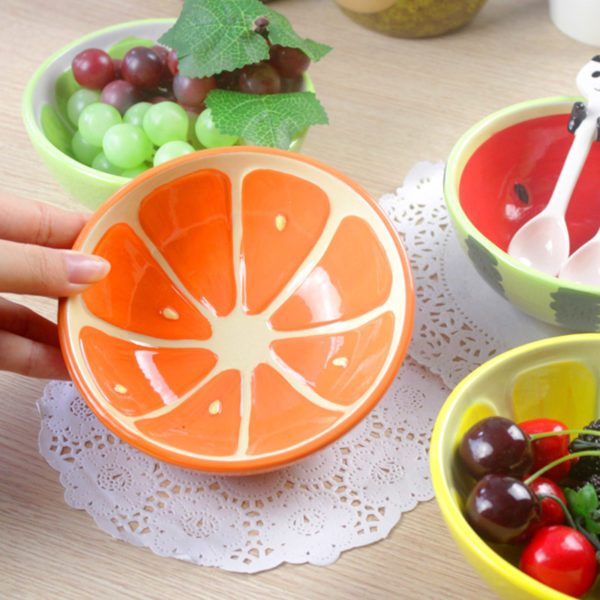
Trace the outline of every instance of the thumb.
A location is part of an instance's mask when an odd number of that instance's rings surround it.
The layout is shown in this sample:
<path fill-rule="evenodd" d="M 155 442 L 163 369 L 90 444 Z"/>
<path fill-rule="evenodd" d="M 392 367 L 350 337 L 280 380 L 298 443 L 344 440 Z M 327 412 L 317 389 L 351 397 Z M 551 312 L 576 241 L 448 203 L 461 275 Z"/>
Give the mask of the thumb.
<path fill-rule="evenodd" d="M 51 297 L 62 297 L 71 295 L 82 291 L 90 285 L 106 276 L 110 269 L 109 262 L 100 257 L 67 250 L 62 250 L 30 244 L 23 244 L 0 239 L 0 292 L 40 295 Z"/>

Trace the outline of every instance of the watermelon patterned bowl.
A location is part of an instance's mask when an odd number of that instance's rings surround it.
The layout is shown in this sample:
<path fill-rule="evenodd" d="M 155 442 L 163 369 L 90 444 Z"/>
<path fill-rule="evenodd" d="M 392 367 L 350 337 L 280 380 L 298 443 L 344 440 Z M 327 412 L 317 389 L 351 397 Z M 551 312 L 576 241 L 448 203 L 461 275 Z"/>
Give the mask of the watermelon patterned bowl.
<path fill-rule="evenodd" d="M 141 174 L 119 190 L 96 211 L 78 239 L 74 248 L 103 256 L 112 263 L 108 277 L 79 295 L 60 302 L 59 328 L 64 356 L 75 384 L 95 414 L 117 436 L 150 455 L 184 467 L 227 474 L 247 474 L 275 469 L 300 459 L 336 440 L 368 414 L 391 382 L 404 358 L 412 331 L 414 290 L 409 261 L 399 238 L 376 203 L 355 182 L 326 165 L 293 152 L 254 147 L 235 147 L 196 151 Z"/>
<path fill-rule="evenodd" d="M 513 235 L 523 224 L 541 211 L 549 199 L 573 139 L 567 128 L 572 105 L 581 97 L 554 97 L 533 100 L 510 106 L 488 116 L 468 130 L 455 145 L 447 161 L 444 182 L 444 196 L 454 228 L 461 244 L 478 273 L 498 293 L 523 311 L 545 322 L 576 331 L 600 332 L 600 287 L 579 284 L 545 274 L 525 265 L 507 254 L 508 245 Z M 600 144 L 594 142 L 565 214 L 571 242 L 571 253 L 594 235 L 600 226 L 600 187 L 597 166 L 600 162 Z"/>

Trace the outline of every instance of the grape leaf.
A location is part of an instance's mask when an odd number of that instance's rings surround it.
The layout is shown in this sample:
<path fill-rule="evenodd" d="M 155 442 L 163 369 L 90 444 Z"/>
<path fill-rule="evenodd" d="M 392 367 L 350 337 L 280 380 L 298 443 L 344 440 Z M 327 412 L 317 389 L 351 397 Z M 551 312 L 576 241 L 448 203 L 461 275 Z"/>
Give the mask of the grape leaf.
<path fill-rule="evenodd" d="M 292 93 L 257 95 L 225 90 L 215 89 L 210 92 L 206 100 L 207 107 L 211 109 L 212 117 L 216 127 L 223 133 L 242 137 L 249 144 L 288 149 L 293 139 L 310 125 L 328 124 L 327 114 L 313 92 L 296 92 Z"/>
<path fill-rule="evenodd" d="M 268 20 L 267 32 L 271 42 L 301 49 L 315 62 L 332 49 L 328 46 L 309 39 L 302 38 L 295 33 L 287 18 L 266 6 L 258 0 L 185 0 L 179 17 L 173 26 L 158 39 L 160 43 L 177 51 L 179 71 L 183 76 L 198 77 L 205 77 L 225 71 L 230 71 L 269 58 L 269 47 L 264 37 L 253 30 L 256 18 L 265 16 Z"/>

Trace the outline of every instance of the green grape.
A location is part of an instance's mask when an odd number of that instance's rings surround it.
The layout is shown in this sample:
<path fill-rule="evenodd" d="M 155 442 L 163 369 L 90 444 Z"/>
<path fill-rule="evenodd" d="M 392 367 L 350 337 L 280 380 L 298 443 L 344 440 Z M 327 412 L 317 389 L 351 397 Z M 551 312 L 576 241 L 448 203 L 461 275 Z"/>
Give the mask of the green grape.
<path fill-rule="evenodd" d="M 79 117 L 78 124 L 78 128 L 83 138 L 89 143 L 96 146 L 101 146 L 104 135 L 109 128 L 114 125 L 122 122 L 121 116 L 118 110 L 111 105 L 99 102 L 90 104 L 83 109 Z"/>
<path fill-rule="evenodd" d="M 207 108 L 200 114 L 196 122 L 195 129 L 197 137 L 201 144 L 208 148 L 234 145 L 239 140 L 238 136 L 223 134 L 217 129 L 214 123 L 210 109 Z"/>
<path fill-rule="evenodd" d="M 125 113 L 123 117 L 123 121 L 139 127 L 143 127 L 143 118 L 148 109 L 153 105 L 148 102 L 138 102 L 130 107 Z"/>
<path fill-rule="evenodd" d="M 123 169 L 130 169 L 136 167 L 150 158 L 153 149 L 152 144 L 142 129 L 134 125 L 127 123 L 119 123 L 109 128 L 103 137 L 102 146 L 103 151 L 107 159 L 114 165 Z"/>
<path fill-rule="evenodd" d="M 79 116 L 84 108 L 90 104 L 97 102 L 100 102 L 101 92 L 98 90 L 93 90 L 82 88 L 73 93 L 69 98 L 67 102 L 67 114 L 69 119 L 74 126 L 78 125 Z"/>
<path fill-rule="evenodd" d="M 176 140 L 185 141 L 187 137 L 189 121 L 186 111 L 179 105 L 170 101 L 164 101 L 152 105 L 146 112 L 143 118 L 143 128 L 146 133 L 155 146 L 160 146 L 167 142 Z"/>
<path fill-rule="evenodd" d="M 142 164 L 130 169 L 125 169 L 121 174 L 121 176 L 129 178 L 133 178 L 140 174 L 144 172 L 148 169 L 152 167 L 152 165 L 147 163 L 142 163 Z"/>
<path fill-rule="evenodd" d="M 71 143 L 71 147 L 75 158 L 80 162 L 88 166 L 91 166 L 93 160 L 101 150 L 101 148 L 90 144 L 82 137 L 80 132 L 78 130 L 73 136 Z"/>
<path fill-rule="evenodd" d="M 191 153 L 195 151 L 194 147 L 185 141 L 176 140 L 174 141 L 167 142 L 158 148 L 154 157 L 153 165 L 156 166 L 162 163 L 182 155 Z"/>
<path fill-rule="evenodd" d="M 91 167 L 100 171 L 102 171 L 110 174 L 119 175 L 121 174 L 121 170 L 110 162 L 106 157 L 103 152 L 99 152 L 96 156 L 92 162 Z"/>
<path fill-rule="evenodd" d="M 198 113 L 190 110 L 186 110 L 188 115 L 189 123 L 187 138 L 188 143 L 192 145 L 196 149 L 203 149 L 204 147 L 200 142 L 197 137 L 196 132 L 195 125 L 199 115 Z"/>

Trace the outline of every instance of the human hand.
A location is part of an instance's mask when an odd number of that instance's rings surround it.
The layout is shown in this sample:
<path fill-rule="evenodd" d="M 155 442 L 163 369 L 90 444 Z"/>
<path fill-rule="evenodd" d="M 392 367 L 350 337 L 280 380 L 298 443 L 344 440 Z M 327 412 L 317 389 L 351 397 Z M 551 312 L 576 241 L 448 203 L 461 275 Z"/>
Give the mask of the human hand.
<path fill-rule="evenodd" d="M 0 293 L 30 294 L 58 298 L 81 292 L 91 284 L 101 279 L 108 273 L 110 266 L 107 261 L 99 257 L 79 253 L 69 250 L 87 220 L 87 215 L 67 211 L 0 192 Z M 69 375 L 60 351 L 56 324 L 27 308 L 0 296 L 0 370 L 7 370 L 34 377 L 68 379 Z"/>

